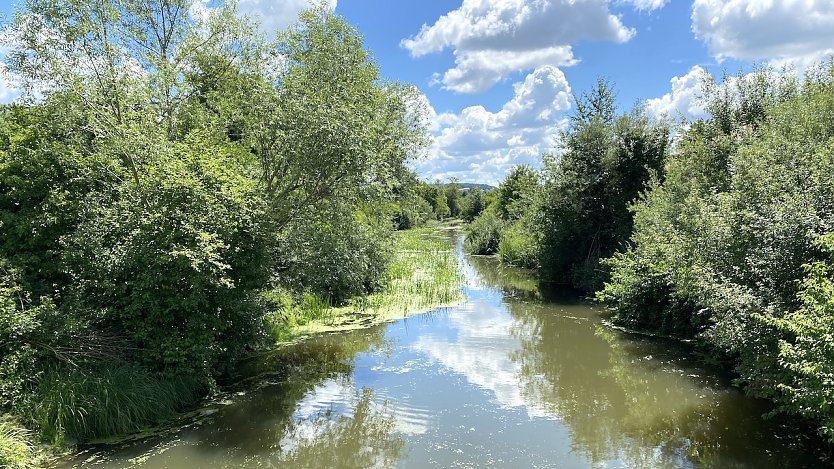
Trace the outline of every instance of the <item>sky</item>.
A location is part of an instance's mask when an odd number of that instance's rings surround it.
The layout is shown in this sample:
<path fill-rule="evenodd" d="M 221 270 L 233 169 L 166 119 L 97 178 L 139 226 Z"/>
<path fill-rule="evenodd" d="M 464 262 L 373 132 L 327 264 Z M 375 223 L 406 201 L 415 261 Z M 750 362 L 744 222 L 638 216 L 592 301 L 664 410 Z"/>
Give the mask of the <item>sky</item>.
<path fill-rule="evenodd" d="M 558 151 L 558 137 L 572 111 L 573 96 L 591 88 L 599 77 L 607 78 L 616 88 L 619 109 L 623 112 L 642 104 L 649 115 L 659 118 L 693 119 L 704 115 L 697 98 L 703 74 L 748 73 L 757 63 L 779 67 L 789 63 L 798 71 L 834 52 L 834 0 L 383 0 L 328 0 L 330 6 L 360 31 L 384 78 L 414 85 L 422 92 L 430 109 L 430 128 L 435 140 L 424 156 L 411 165 L 425 181 L 455 179 L 496 185 L 514 164 L 541 165 L 541 154 Z M 288 26 L 308 4 L 306 0 L 238 0 L 240 10 L 258 20 L 266 35 Z M 0 77 L 0 102 L 9 102 L 19 95 L 13 84 Z M 16 2 L 0 0 L 0 18 L 11 13 Z"/>

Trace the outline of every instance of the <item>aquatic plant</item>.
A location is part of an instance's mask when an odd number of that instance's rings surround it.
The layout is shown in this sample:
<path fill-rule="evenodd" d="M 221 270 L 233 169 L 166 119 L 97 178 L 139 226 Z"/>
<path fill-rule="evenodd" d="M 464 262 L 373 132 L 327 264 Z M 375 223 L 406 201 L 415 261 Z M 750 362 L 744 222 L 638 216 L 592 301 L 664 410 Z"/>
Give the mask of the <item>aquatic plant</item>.
<path fill-rule="evenodd" d="M 275 341 L 282 342 L 294 338 L 301 326 L 311 327 L 310 322 L 330 327 L 361 322 L 365 323 L 394 318 L 457 302 L 461 297 L 460 288 L 462 281 L 457 260 L 451 242 L 430 226 L 395 233 L 394 254 L 386 273 L 383 287 L 374 294 L 351 298 L 344 306 L 333 305 L 329 298 L 307 293 L 295 298 L 289 292 L 276 290 L 261 295 L 270 310 L 265 317 L 267 330 Z"/>
<path fill-rule="evenodd" d="M 203 380 L 182 375 L 159 380 L 138 366 L 110 366 L 98 370 L 66 369 L 54 369 L 46 372 L 39 385 L 37 404 L 28 417 L 36 423 L 43 438 L 58 444 L 68 438 L 87 440 L 94 438 L 127 434 L 169 418 L 198 400 L 206 392 L 207 386 Z"/>
<path fill-rule="evenodd" d="M 31 442 L 31 432 L 18 425 L 13 421 L 5 417 L 0 417 L 0 467 L 11 469 L 24 469 L 33 467 L 32 460 L 34 452 L 34 448 Z"/>

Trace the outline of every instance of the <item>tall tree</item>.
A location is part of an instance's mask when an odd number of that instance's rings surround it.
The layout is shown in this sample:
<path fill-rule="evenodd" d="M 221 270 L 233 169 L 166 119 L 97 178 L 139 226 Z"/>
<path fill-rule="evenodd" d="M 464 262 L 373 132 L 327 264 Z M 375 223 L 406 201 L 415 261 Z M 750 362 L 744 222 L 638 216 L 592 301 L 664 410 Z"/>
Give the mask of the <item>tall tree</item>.
<path fill-rule="evenodd" d="M 544 172 L 544 186 L 539 220 L 542 239 L 541 262 L 543 274 L 548 280 L 567 283 L 586 291 L 594 291 L 605 280 L 599 261 L 623 247 L 631 232 L 631 216 L 627 208 L 646 187 L 651 175 L 662 172 L 669 140 L 669 128 L 652 123 L 639 108 L 616 118 L 615 95 L 609 82 L 600 79 L 595 88 L 575 98 L 576 113 L 572 116 L 570 128 L 562 134 L 564 154 L 546 158 Z"/>

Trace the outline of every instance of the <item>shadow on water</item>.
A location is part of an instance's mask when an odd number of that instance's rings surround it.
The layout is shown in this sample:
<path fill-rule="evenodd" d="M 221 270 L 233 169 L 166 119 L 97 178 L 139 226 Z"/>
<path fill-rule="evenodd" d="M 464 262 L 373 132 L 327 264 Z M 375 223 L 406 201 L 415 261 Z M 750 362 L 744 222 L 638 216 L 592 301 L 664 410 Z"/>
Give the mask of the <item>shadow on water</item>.
<path fill-rule="evenodd" d="M 321 336 L 253 360 L 241 366 L 241 376 L 256 376 L 217 402 L 169 432 L 126 444 L 85 448 L 69 465 L 104 467 L 530 467 L 719 467 L 723 468 L 818 467 L 829 463 L 823 445 L 805 428 L 785 420 L 761 418 L 770 408 L 766 402 L 748 398 L 730 385 L 730 375 L 699 362 L 689 345 L 617 331 L 603 325 L 601 310 L 564 291 L 543 290 L 530 272 L 501 266 L 493 258 L 463 256 L 459 233 L 449 232 L 450 241 L 456 244 L 465 278 L 466 304 L 364 330 Z"/>

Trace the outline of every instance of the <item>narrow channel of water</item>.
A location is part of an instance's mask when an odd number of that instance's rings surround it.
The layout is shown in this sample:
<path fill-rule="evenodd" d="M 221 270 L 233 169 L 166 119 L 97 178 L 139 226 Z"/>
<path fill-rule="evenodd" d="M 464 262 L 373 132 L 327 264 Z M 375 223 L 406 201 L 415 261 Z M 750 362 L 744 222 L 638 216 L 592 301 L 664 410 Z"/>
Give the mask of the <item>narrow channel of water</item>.
<path fill-rule="evenodd" d="M 602 325 L 602 313 L 597 307 L 541 295 L 534 280 L 523 272 L 499 266 L 493 259 L 462 256 L 467 302 L 460 306 L 411 317 L 375 328 L 318 337 L 255 362 L 253 367 L 265 373 L 257 383 L 202 411 L 200 416 L 167 433 L 119 445 L 87 448 L 65 466 L 117 468 L 334 467 L 456 467 L 663 468 L 667 467 L 764 468 L 819 467 L 825 465 L 812 438 L 796 437 L 797 430 L 778 420 L 761 418 L 769 407 L 729 386 L 729 378 L 700 364 L 680 345 L 619 332 Z M 460 248 L 460 234 L 450 233 L 450 241 Z"/>

